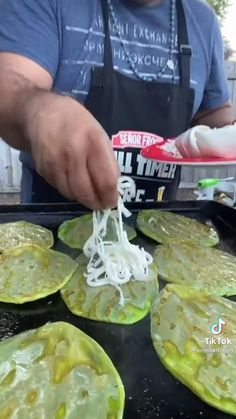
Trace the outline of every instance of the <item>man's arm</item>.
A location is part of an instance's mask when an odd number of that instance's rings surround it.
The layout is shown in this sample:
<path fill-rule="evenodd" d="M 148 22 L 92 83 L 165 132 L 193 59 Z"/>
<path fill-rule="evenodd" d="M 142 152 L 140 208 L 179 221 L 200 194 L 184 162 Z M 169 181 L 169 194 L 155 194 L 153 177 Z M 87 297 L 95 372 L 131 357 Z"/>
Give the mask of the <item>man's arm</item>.
<path fill-rule="evenodd" d="M 230 98 L 227 80 L 224 69 L 224 54 L 223 41 L 218 21 L 214 13 L 213 15 L 212 26 L 212 44 L 211 55 L 209 58 L 209 73 L 208 78 L 206 81 L 201 105 L 197 113 L 193 118 L 192 125 L 206 125 L 212 128 L 217 127 L 221 127 L 227 125 L 231 125 L 235 119 L 230 102 Z"/>
<path fill-rule="evenodd" d="M 59 59 L 59 42 L 58 19 L 57 8 L 58 0 L 23 0 L 19 1 L 15 0 L 0 0 L 0 135 L 14 147 L 21 149 L 28 149 L 28 144 L 25 137 L 23 136 L 22 127 L 24 117 L 23 113 L 25 108 L 22 103 L 27 104 L 32 96 L 51 89 L 53 81 L 57 72 Z"/>
<path fill-rule="evenodd" d="M 217 128 L 232 124 L 234 122 L 235 118 L 232 107 L 230 101 L 219 108 L 208 110 L 198 112 L 194 118 L 192 122 L 192 126 L 200 125 L 204 125 L 208 126 L 212 128 Z"/>
<path fill-rule="evenodd" d="M 91 114 L 80 104 L 71 98 L 50 92 L 57 73 L 60 60 L 60 4 L 59 0 L 0 0 L 0 135 L 14 147 L 31 151 L 35 165 L 36 170 L 63 195 L 69 199 L 76 200 L 93 209 L 98 209 L 116 206 L 118 197 L 117 182 L 120 174 L 118 165 L 113 152 L 110 140 L 104 130 Z"/>
<path fill-rule="evenodd" d="M 51 89 L 53 81 L 51 75 L 39 65 L 31 60 L 22 56 L 10 53 L 0 53 L 0 134 L 10 146 L 22 150 L 29 150 L 30 146 L 25 134 L 24 126 L 25 114 L 27 107 L 27 102 L 29 102 L 33 96 L 41 95 Z"/>
<path fill-rule="evenodd" d="M 51 91 L 58 69 L 60 58 L 60 37 L 59 0 L 0 0 L 0 135 L 12 146 L 21 150 L 30 150 L 30 145 L 26 133 L 26 120 L 33 109 L 30 108 L 29 103 L 33 103 L 36 108 L 39 104 L 38 98 L 42 102 L 46 96 L 50 100 L 56 96 Z"/>
<path fill-rule="evenodd" d="M 14 147 L 31 151 L 37 171 L 51 184 L 58 189 L 61 194 L 70 199 L 76 200 L 93 209 L 98 209 L 116 206 L 118 197 L 117 188 L 118 178 L 120 174 L 118 165 L 113 152 L 110 140 L 104 130 L 91 114 L 80 104 L 73 99 L 53 93 L 49 91 L 52 84 L 52 80 L 49 74 L 43 68 L 23 57 L 6 54 L 0 54 L 0 113 L 0 134 Z"/>

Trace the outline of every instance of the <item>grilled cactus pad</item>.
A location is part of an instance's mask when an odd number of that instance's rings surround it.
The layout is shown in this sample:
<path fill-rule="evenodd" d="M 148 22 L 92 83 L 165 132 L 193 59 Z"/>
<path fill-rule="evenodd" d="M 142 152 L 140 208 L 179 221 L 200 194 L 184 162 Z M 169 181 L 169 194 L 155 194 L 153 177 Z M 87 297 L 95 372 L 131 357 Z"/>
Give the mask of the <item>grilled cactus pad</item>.
<path fill-rule="evenodd" d="M 52 247 L 54 242 L 53 235 L 51 231 L 41 226 L 24 221 L 18 221 L 16 222 L 0 224 L 0 252 L 19 246 L 28 244 L 37 245 L 48 248 Z"/>
<path fill-rule="evenodd" d="M 168 243 L 174 241 L 181 241 L 190 240 L 204 246 L 214 246 L 220 241 L 217 233 L 211 226 L 199 222 L 199 221 L 183 216 L 178 215 L 171 212 L 160 210 L 142 210 L 137 217 L 137 226 L 140 231 L 147 236 L 160 243 Z"/>
<path fill-rule="evenodd" d="M 25 245 L 7 251 L 0 255 L 0 301 L 19 304 L 39 299 L 54 293 L 60 289 L 70 278 L 77 266 L 77 263 L 67 255 L 51 250 L 34 245 Z"/>
<path fill-rule="evenodd" d="M 206 403 L 232 415 L 236 415 L 236 303 L 221 297 L 211 296 L 193 288 L 179 285 L 169 284 L 158 295 L 152 307 L 151 316 L 151 333 L 154 346 L 159 358 L 165 366 L 178 380 L 184 384 Z M 211 330 L 220 334 L 216 335 Z"/>
<path fill-rule="evenodd" d="M 111 418 L 122 419 L 124 404 L 124 389 L 120 378 L 113 364 L 101 347 L 92 339 L 84 333 L 70 324 L 62 322 L 57 322 L 15 336 L 0 343 L 0 403 L 1 419 L 13 418 L 24 419 L 29 418 L 52 419 L 75 419 L 79 418 L 88 419 L 94 418 L 103 419 Z"/>
<path fill-rule="evenodd" d="M 124 295 L 124 305 L 119 305 L 120 293 L 114 286 L 108 285 L 93 287 L 87 285 L 85 275 L 88 259 L 82 255 L 77 259 L 79 266 L 65 286 L 61 290 L 61 296 L 71 312 L 79 316 L 94 320 L 123 324 L 132 324 L 140 320 L 147 315 L 150 310 L 151 305 L 158 291 L 157 270 L 154 264 L 150 265 L 149 270 L 149 278 L 145 281 L 131 281 L 121 286 L 122 291 Z"/>
<path fill-rule="evenodd" d="M 63 222 L 59 228 L 58 232 L 58 236 L 60 240 L 70 247 L 82 250 L 86 241 L 88 240 L 91 235 L 93 231 L 93 225 L 92 214 L 86 214 L 77 218 Z M 108 230 L 104 240 L 111 241 L 115 240 L 116 236 L 114 226 L 112 220 L 108 218 Z M 127 233 L 128 238 L 130 241 L 136 237 L 136 231 L 131 227 L 125 224 L 124 229 Z"/>
<path fill-rule="evenodd" d="M 154 261 L 157 265 L 160 276 L 166 281 L 198 288 L 203 290 L 212 295 L 227 296 L 236 295 L 236 257 L 215 248 L 207 248 L 201 247 L 194 243 L 185 241 L 187 242 L 165 244 L 157 247 L 154 254 Z"/>

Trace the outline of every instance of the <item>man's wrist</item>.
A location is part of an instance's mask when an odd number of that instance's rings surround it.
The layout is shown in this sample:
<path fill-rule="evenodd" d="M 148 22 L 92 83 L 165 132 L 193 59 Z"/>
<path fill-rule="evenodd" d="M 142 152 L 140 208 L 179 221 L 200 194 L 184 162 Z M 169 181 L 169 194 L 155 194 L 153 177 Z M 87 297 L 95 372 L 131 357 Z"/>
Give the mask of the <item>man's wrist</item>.
<path fill-rule="evenodd" d="M 34 135 L 34 130 L 38 126 L 38 122 L 40 118 L 41 120 L 41 115 L 46 112 L 47 105 L 50 101 L 52 95 L 57 95 L 52 92 L 35 87 L 31 89 L 27 89 L 22 93 L 21 98 L 18 104 L 18 123 L 22 132 L 24 136 L 27 140 L 30 148 L 30 142 Z"/>

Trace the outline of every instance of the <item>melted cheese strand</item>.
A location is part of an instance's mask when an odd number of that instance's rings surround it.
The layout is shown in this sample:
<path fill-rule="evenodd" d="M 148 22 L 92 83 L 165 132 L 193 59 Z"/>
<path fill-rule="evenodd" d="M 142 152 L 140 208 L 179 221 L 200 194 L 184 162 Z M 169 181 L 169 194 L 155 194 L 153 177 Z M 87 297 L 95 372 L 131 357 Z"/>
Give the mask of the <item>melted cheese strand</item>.
<path fill-rule="evenodd" d="M 126 233 L 123 228 L 122 214 L 127 218 L 132 214 L 125 207 L 122 199 L 125 189 L 129 188 L 130 196 L 135 196 L 135 183 L 131 178 L 125 177 L 120 177 L 118 185 L 118 190 L 120 195 L 118 202 L 117 211 L 106 210 L 93 212 L 93 232 L 91 236 L 84 245 L 84 254 L 90 259 L 87 266 L 87 272 L 85 275 L 88 285 L 94 287 L 106 285 L 111 285 L 116 287 L 120 294 L 120 304 L 124 305 L 124 295 L 120 286 L 132 280 L 139 281 L 143 281 L 148 279 L 149 266 L 152 261 L 152 256 L 143 249 L 130 243 Z M 104 241 L 107 230 L 107 225 L 109 217 L 112 219 L 116 234 L 116 241 Z"/>

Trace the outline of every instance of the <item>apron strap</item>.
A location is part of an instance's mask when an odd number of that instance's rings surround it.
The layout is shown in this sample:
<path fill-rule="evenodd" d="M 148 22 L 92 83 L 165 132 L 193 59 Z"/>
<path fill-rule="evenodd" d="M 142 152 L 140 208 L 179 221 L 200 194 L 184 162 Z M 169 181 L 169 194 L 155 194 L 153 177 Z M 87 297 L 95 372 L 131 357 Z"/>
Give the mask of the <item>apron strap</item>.
<path fill-rule="evenodd" d="M 184 87 L 190 88 L 190 68 L 192 52 L 192 48 L 189 44 L 188 36 L 186 19 L 184 10 L 182 0 L 176 0 L 177 13 L 178 19 L 178 35 L 179 57 L 180 84 Z"/>
<path fill-rule="evenodd" d="M 104 30 L 105 37 L 104 48 L 104 70 L 103 75 L 104 73 L 104 78 L 103 82 L 107 84 L 110 79 L 109 75 L 112 70 L 113 72 L 113 61 L 112 48 L 110 35 L 109 20 L 109 12 L 107 2 L 107 0 L 101 0 L 103 18 Z"/>

